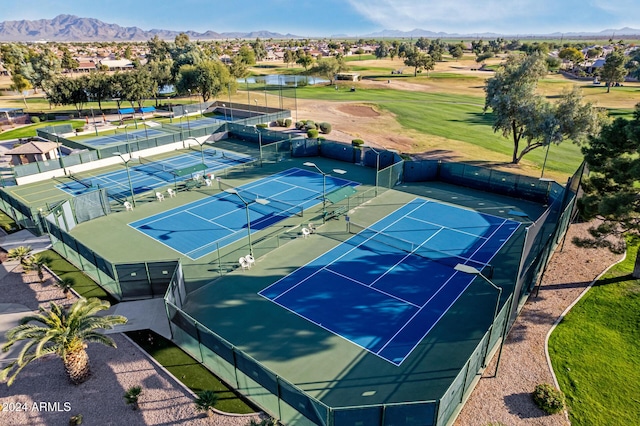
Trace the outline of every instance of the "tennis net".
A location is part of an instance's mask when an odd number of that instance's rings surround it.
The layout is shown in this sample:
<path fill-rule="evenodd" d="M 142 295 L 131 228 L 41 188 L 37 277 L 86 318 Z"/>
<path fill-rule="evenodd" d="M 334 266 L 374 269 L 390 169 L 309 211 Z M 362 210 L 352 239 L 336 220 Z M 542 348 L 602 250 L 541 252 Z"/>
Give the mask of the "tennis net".
<path fill-rule="evenodd" d="M 163 172 L 168 173 L 176 177 L 176 169 L 165 164 L 164 162 L 154 161 L 140 156 L 138 159 L 141 165 L 136 168 L 149 173 L 150 171 L 149 169 L 159 172 Z"/>
<path fill-rule="evenodd" d="M 193 151 L 216 160 L 219 160 L 221 156 L 224 157 L 224 154 L 220 155 L 218 155 L 218 151 L 214 149 L 207 149 L 203 147 L 202 146 L 202 151 L 200 146 L 193 145 L 189 145 L 189 149 Z"/>
<path fill-rule="evenodd" d="M 92 188 L 93 187 L 93 183 L 89 180 L 82 179 L 77 177 L 77 176 L 70 174 L 69 173 L 69 178 L 79 183 L 88 188 Z"/>
<path fill-rule="evenodd" d="M 245 189 L 230 186 L 220 180 L 218 183 L 221 190 L 229 189 L 233 189 L 237 191 L 241 197 L 243 197 L 246 201 L 260 199 L 268 201 L 268 202 L 263 208 L 259 203 L 251 204 L 250 205 L 252 209 L 271 209 L 282 212 L 289 216 L 294 215 L 303 217 L 303 207 L 262 195 L 256 193 Z M 254 204 L 258 204 L 259 208 Z"/>
<path fill-rule="evenodd" d="M 414 243 L 358 224 L 350 221 L 346 223 L 348 234 L 357 235 L 362 238 L 362 242 L 367 241 L 373 241 L 409 254 L 413 254 L 431 261 L 445 265 L 452 268 L 459 264 L 467 265 L 475 268 L 490 279 L 493 273 L 493 269 L 491 265 L 460 256 L 453 253 L 425 247 L 421 244 Z"/>

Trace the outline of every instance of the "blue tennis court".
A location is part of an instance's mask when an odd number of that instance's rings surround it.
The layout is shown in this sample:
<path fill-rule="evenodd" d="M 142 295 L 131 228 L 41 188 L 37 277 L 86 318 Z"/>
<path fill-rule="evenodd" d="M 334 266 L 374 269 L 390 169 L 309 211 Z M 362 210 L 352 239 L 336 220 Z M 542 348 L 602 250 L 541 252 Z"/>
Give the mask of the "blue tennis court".
<path fill-rule="evenodd" d="M 237 195 L 225 192 L 221 192 L 215 195 L 129 224 L 133 228 L 193 260 L 209 254 L 220 248 L 247 237 L 247 211 L 244 204 Z M 250 227 L 252 233 L 256 232 L 294 215 L 301 215 L 302 211 L 321 202 L 323 191 L 323 176 L 314 172 L 293 168 L 236 188 L 239 194 L 248 204 Z M 346 186 L 357 186 L 357 183 L 327 175 L 326 180 L 327 193 Z M 255 201 L 258 198 L 269 202 L 263 205 Z"/>
<path fill-rule="evenodd" d="M 103 146 L 113 144 L 120 144 L 147 138 L 168 135 L 166 132 L 154 129 L 128 131 L 123 133 L 113 134 L 106 136 L 100 136 L 82 141 L 84 144 L 94 146 Z"/>
<path fill-rule="evenodd" d="M 495 255 L 520 226 L 518 222 L 422 199 L 416 199 L 369 227 L 350 230 L 354 235 L 343 243 L 263 290 L 259 294 L 284 308 L 396 365 L 400 365 L 474 280 L 475 276 L 455 271 L 454 265 L 461 263 L 486 271 Z"/>
<path fill-rule="evenodd" d="M 195 151 L 148 164 L 136 164 L 134 159 L 134 165 L 129 167 L 132 188 L 135 194 L 151 191 L 156 188 L 163 187 L 174 183 L 176 178 L 172 171 L 202 164 L 202 158 L 207 168 L 203 173 L 211 173 L 254 160 L 254 158 L 246 155 L 219 149 L 204 149 L 203 152 Z M 74 181 L 56 185 L 57 188 L 75 196 L 101 188 L 106 188 L 110 196 L 117 198 L 125 198 L 130 196 L 129 182 L 126 169 L 125 169 L 80 179 L 82 182 Z"/>
<path fill-rule="evenodd" d="M 190 129 L 191 127 L 196 128 L 213 125 L 224 121 L 221 116 L 220 119 L 211 117 L 199 117 L 197 118 L 191 118 L 187 120 L 179 122 L 175 122 L 171 123 L 172 126 L 179 127 L 184 130 Z"/>

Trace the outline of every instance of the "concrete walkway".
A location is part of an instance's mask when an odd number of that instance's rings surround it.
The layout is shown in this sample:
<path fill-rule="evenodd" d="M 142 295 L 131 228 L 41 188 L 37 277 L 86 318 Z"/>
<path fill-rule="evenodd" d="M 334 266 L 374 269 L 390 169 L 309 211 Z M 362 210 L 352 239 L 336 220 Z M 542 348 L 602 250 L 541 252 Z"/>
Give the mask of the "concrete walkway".
<path fill-rule="evenodd" d="M 141 300 L 137 301 L 121 302 L 113 306 L 109 309 L 100 313 L 102 315 L 122 315 L 128 319 L 127 324 L 117 326 L 112 330 L 105 331 L 105 334 L 110 334 L 149 329 L 168 339 L 172 338 L 168 318 L 165 309 L 164 301 L 161 297 L 155 299 Z"/>
<path fill-rule="evenodd" d="M 36 253 L 49 249 L 51 246 L 51 242 L 48 236 L 37 237 L 27 230 L 23 230 L 7 235 L 4 232 L 0 233 L 0 247 L 6 251 L 8 251 L 14 248 L 22 246 L 30 246 L 35 254 Z"/>

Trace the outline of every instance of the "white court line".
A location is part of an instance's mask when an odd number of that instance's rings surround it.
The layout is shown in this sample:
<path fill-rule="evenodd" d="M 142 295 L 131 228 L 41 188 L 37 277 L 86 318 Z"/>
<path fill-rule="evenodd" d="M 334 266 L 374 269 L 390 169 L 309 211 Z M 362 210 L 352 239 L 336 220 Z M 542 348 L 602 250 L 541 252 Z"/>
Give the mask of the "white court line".
<path fill-rule="evenodd" d="M 374 291 L 392 298 L 404 303 L 415 307 L 420 309 L 420 306 L 384 291 L 370 286 L 360 281 L 327 268 L 323 268 L 327 271 L 331 273 L 353 282 L 369 289 L 375 290 Z"/>

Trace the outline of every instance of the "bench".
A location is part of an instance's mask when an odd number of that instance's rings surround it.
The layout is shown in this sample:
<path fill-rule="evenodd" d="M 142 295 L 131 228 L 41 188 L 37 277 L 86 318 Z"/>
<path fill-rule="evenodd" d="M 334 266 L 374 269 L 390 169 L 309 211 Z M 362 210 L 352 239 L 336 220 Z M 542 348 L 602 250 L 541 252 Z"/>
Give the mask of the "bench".
<path fill-rule="evenodd" d="M 324 214 L 324 219 L 326 220 L 333 219 L 337 219 L 343 214 L 347 213 L 348 209 L 346 206 L 342 206 L 337 208 L 332 211 L 325 211 Z"/>
<path fill-rule="evenodd" d="M 195 188 L 200 188 L 203 184 L 201 180 L 188 179 L 184 183 L 183 189 L 188 191 Z"/>

